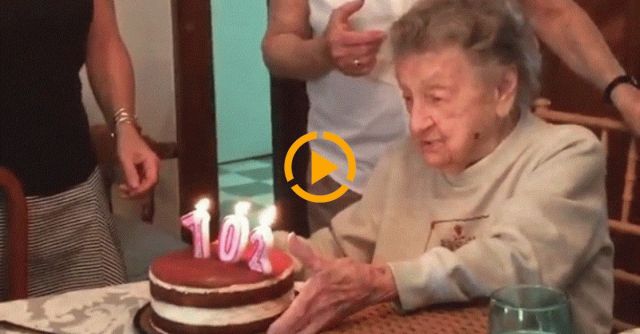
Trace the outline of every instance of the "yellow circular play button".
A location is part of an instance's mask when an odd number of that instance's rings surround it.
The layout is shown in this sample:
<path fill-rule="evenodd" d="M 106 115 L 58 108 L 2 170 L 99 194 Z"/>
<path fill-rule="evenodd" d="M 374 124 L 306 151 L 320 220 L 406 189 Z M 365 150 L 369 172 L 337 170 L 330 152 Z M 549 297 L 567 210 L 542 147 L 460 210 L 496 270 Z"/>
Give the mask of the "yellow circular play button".
<path fill-rule="evenodd" d="M 315 151 L 311 151 L 311 184 L 315 183 L 338 169 L 338 166 Z M 355 157 L 351 148 L 342 138 L 333 133 L 324 131 L 321 138 L 337 145 L 344 153 L 346 157 L 348 166 L 347 177 L 348 182 L 355 180 L 356 166 L 356 162 Z M 313 140 L 318 140 L 318 133 L 314 131 L 306 134 L 300 137 L 292 144 L 287 153 L 285 158 L 284 167 L 285 177 L 288 183 L 293 179 L 292 165 L 294 156 L 302 145 Z M 308 201 L 316 203 L 324 203 L 332 201 L 340 197 L 349 189 L 346 185 L 342 185 L 336 190 L 331 193 L 322 195 L 312 194 L 302 189 L 297 183 L 290 188 L 300 197 Z"/>

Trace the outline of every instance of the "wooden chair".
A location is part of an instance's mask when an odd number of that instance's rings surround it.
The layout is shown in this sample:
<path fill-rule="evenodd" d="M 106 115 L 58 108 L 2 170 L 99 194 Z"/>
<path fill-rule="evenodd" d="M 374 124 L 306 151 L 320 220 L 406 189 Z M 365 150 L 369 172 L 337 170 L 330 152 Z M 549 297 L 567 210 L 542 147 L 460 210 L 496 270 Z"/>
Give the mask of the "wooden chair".
<path fill-rule="evenodd" d="M 4 193 L 7 201 L 6 206 L 7 210 L 6 215 L 8 241 L 7 256 L 7 277 L 0 277 L 0 279 L 6 279 L 8 283 L 8 300 L 26 298 L 28 293 L 28 215 L 26 199 L 21 184 L 15 175 L 8 169 L 0 166 L 0 187 Z"/>
<path fill-rule="evenodd" d="M 110 134 L 110 131 L 105 124 L 91 126 L 90 131 L 94 148 L 102 175 L 105 182 L 108 198 L 111 198 L 111 186 L 115 181 L 115 169 L 118 164 L 114 141 Z M 174 142 L 158 142 L 147 136 L 143 136 L 146 142 L 161 160 L 166 159 L 178 158 L 177 144 Z M 142 205 L 140 217 L 144 222 L 152 223 L 155 209 L 153 190 L 142 199 Z"/>
<path fill-rule="evenodd" d="M 623 190 L 621 196 L 620 219 L 609 219 L 610 234 L 615 246 L 614 274 L 615 284 L 614 309 L 614 331 L 620 331 L 640 326 L 640 225 L 631 221 L 631 216 L 634 200 L 634 190 L 638 157 L 638 139 L 633 138 L 625 125 L 620 121 L 608 118 L 587 116 L 583 115 L 551 110 L 549 100 L 540 98 L 534 105 L 535 113 L 540 117 L 553 123 L 565 123 L 578 124 L 594 130 L 599 137 L 607 152 L 611 151 L 610 139 L 613 132 L 621 132 L 629 138 L 629 145 L 626 156 Z M 612 170 L 608 166 L 608 171 Z"/>

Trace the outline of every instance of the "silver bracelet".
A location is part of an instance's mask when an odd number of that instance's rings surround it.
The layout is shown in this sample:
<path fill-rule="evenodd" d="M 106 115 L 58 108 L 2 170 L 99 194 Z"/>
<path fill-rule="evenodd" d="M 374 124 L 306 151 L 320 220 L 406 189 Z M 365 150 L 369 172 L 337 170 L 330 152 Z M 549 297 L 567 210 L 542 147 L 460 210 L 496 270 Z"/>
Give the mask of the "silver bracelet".
<path fill-rule="evenodd" d="M 113 137 L 115 137 L 116 128 L 118 124 L 123 123 L 127 123 L 133 125 L 135 129 L 137 129 L 140 134 L 141 129 L 137 121 L 137 115 L 134 114 L 127 111 L 123 106 L 115 111 L 113 118 L 113 125 L 111 135 Z"/>

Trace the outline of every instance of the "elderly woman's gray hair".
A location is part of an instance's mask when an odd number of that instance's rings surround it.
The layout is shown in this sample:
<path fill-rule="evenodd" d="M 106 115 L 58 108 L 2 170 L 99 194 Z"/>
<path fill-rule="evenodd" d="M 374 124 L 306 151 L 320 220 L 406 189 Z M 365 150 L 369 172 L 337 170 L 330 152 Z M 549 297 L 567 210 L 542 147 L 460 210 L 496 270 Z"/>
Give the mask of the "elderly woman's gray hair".
<path fill-rule="evenodd" d="M 458 46 L 467 51 L 473 63 L 482 67 L 495 64 L 516 66 L 518 73 L 518 92 L 515 105 L 524 108 L 530 108 L 533 99 L 539 94 L 539 77 L 541 58 L 536 39 L 530 26 L 526 21 L 517 4 L 509 0 L 424 0 L 419 2 L 407 13 L 400 18 L 391 28 L 391 40 L 396 60 L 407 54 L 438 50 L 440 47 Z"/>

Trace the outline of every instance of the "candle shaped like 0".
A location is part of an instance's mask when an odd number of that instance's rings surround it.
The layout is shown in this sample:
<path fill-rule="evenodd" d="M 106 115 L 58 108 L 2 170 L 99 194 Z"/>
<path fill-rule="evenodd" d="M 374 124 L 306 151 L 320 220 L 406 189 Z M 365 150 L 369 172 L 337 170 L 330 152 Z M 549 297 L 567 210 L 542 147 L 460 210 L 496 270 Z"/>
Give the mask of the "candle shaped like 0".
<path fill-rule="evenodd" d="M 275 206 L 271 206 L 262 212 L 259 218 L 259 226 L 253 229 L 250 238 L 250 242 L 252 245 L 253 252 L 250 257 L 248 264 L 250 269 L 259 272 L 266 274 L 270 274 L 272 271 L 272 266 L 269 257 L 270 250 L 273 244 L 273 234 L 270 226 L 275 219 L 276 213 Z"/>
<path fill-rule="evenodd" d="M 246 216 L 250 208 L 251 204 L 243 201 L 236 204 L 234 208 L 234 214 L 224 217 L 218 239 L 219 243 L 218 255 L 221 261 L 226 262 L 236 262 L 240 260 L 248 241 L 249 231 L 249 222 Z"/>

